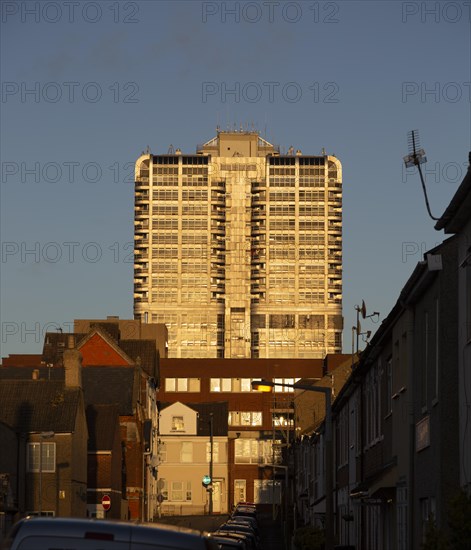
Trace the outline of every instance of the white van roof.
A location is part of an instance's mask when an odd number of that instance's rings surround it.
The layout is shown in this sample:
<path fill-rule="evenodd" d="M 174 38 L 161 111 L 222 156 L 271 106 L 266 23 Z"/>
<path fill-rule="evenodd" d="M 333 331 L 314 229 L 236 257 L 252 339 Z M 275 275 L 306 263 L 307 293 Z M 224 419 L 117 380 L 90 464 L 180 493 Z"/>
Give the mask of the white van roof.
<path fill-rule="evenodd" d="M 214 548 L 214 544 L 207 535 L 198 531 L 181 527 L 158 524 L 137 524 L 123 521 L 70 518 L 55 518 L 27 517 L 14 526 L 10 535 L 11 539 L 9 549 L 15 550 L 24 539 L 28 538 L 31 544 L 36 536 L 45 541 L 53 539 L 66 539 L 70 541 L 74 539 L 89 540 L 91 549 L 96 547 L 97 541 L 106 547 L 106 541 L 129 543 L 132 550 L 132 543 L 150 545 L 149 550 L 153 548 L 158 550 L 161 545 L 164 549 L 187 550 L 210 550 Z M 38 550 L 42 549 L 40 542 L 36 541 Z M 45 548 L 50 547 L 47 542 Z"/>

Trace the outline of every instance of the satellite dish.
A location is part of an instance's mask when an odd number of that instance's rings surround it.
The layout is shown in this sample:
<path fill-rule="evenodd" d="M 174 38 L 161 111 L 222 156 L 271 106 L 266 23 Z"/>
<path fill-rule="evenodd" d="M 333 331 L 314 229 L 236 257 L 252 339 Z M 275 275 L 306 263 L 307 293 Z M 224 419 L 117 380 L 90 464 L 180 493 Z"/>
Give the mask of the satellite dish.
<path fill-rule="evenodd" d="M 361 313 L 363 319 L 367 318 L 366 317 L 366 306 L 364 300 L 362 300 Z"/>

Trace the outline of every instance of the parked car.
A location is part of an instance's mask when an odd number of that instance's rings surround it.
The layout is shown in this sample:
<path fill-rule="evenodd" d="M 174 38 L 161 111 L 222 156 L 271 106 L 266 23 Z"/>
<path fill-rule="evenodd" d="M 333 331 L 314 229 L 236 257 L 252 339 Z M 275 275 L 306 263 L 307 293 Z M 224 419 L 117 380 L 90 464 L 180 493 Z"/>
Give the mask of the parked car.
<path fill-rule="evenodd" d="M 76 550 L 145 550 L 217 550 L 217 545 L 208 534 L 203 534 L 197 531 L 180 527 L 156 524 L 135 524 L 127 522 L 69 518 L 59 518 L 27 517 L 14 525 L 4 542 L 3 550 L 45 550 L 70 548 Z"/>
<path fill-rule="evenodd" d="M 236 507 L 232 513 L 232 515 L 247 516 L 255 518 L 257 517 L 257 509 L 250 506 L 236 506 Z"/>
<path fill-rule="evenodd" d="M 243 517 L 233 517 L 227 520 L 226 524 L 242 525 L 250 527 L 256 536 L 259 537 L 258 525 L 257 525 L 255 519 L 255 524 L 250 521 L 251 518 L 246 517 L 242 516 Z"/>
<path fill-rule="evenodd" d="M 259 544 L 259 540 L 252 528 L 248 525 L 236 524 L 225 523 L 219 527 L 218 531 L 226 531 L 230 532 L 241 533 L 247 535 L 253 542 L 254 547 L 258 548 Z"/>
<path fill-rule="evenodd" d="M 255 518 L 250 516 L 232 515 L 230 519 L 230 521 L 244 522 L 250 524 L 254 530 L 254 531 L 258 532 L 258 523 L 256 519 Z"/>
<path fill-rule="evenodd" d="M 212 536 L 224 537 L 233 539 L 237 540 L 241 540 L 245 543 L 247 550 L 257 550 L 257 542 L 254 536 L 249 534 L 239 533 L 232 531 L 217 531 L 212 534 Z"/>
<path fill-rule="evenodd" d="M 239 538 L 229 537 L 231 536 L 225 536 L 222 534 L 213 534 L 211 537 L 212 539 L 217 545 L 220 550 L 249 550 L 246 541 L 243 537 Z"/>

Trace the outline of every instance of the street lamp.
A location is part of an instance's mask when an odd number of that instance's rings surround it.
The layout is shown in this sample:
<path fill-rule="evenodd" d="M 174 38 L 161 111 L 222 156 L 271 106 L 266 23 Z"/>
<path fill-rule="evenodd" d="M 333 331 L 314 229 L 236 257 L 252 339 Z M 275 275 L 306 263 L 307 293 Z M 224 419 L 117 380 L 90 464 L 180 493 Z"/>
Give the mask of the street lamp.
<path fill-rule="evenodd" d="M 210 431 L 210 450 L 209 471 L 209 475 L 203 477 L 202 483 L 209 495 L 209 515 L 212 515 L 213 511 L 213 453 L 214 441 L 213 424 L 213 413 L 209 413 L 209 422 L 208 420 Z"/>
<path fill-rule="evenodd" d="M 325 397 L 325 456 L 326 478 L 325 488 L 326 492 L 326 550 L 334 550 L 334 519 L 333 496 L 333 479 L 332 448 L 332 425 L 331 402 L 331 388 L 327 387 L 313 386 L 296 383 L 297 384 L 290 384 L 274 382 L 263 379 L 261 380 L 255 380 L 251 382 L 252 389 L 266 393 L 272 392 L 274 387 L 285 387 L 307 391 L 323 393 Z"/>
<path fill-rule="evenodd" d="M 52 431 L 48 431 L 46 432 L 40 432 L 39 437 L 40 437 L 39 448 L 39 492 L 39 516 L 42 516 L 42 468 L 43 470 L 42 458 L 43 440 L 52 438 L 56 434 Z"/>
<path fill-rule="evenodd" d="M 211 485 L 209 489 L 209 515 L 212 515 L 213 511 L 213 447 L 214 443 L 213 442 L 214 438 L 213 429 L 213 413 L 210 413 L 209 426 L 210 424 L 210 455 L 209 474 L 211 481 Z"/>

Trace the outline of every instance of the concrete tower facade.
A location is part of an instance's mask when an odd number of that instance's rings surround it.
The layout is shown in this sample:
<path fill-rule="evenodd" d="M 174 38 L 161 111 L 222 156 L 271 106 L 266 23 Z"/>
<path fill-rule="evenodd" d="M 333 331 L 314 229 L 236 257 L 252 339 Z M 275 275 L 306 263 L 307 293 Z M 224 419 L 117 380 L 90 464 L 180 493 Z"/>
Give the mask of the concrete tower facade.
<path fill-rule="evenodd" d="M 218 132 L 216 137 L 197 148 L 196 155 L 184 155 L 177 149 L 174 154 L 158 155 L 147 153 L 140 156 L 135 166 L 135 236 L 134 301 L 135 317 L 149 323 L 165 323 L 169 331 L 169 357 L 284 358 L 321 358 L 327 353 L 341 352 L 342 312 L 342 168 L 338 158 L 329 155 L 305 156 L 291 148 L 287 155 L 280 155 L 278 148 L 261 138 L 257 132 Z"/>

